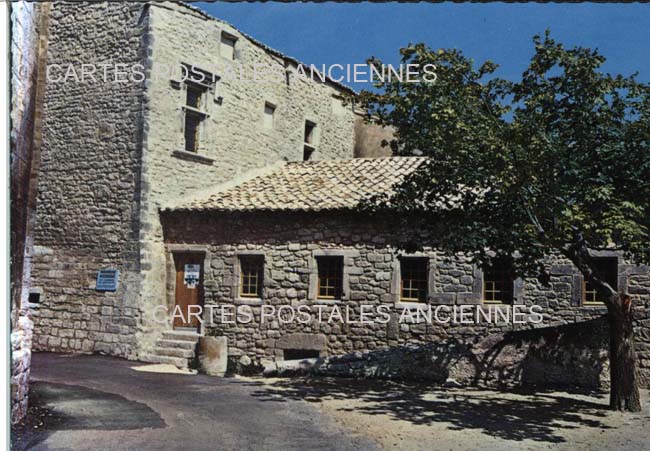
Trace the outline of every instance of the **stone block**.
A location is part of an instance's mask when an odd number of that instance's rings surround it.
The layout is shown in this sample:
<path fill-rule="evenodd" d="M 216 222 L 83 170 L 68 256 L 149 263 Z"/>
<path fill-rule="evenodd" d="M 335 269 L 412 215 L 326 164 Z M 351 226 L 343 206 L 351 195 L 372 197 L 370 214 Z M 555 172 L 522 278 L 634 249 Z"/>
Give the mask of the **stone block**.
<path fill-rule="evenodd" d="M 277 339 L 275 345 L 279 349 L 293 349 L 316 350 L 324 350 L 327 346 L 327 337 L 322 334 L 294 333 L 296 334 L 292 334 L 283 336 Z"/>
<path fill-rule="evenodd" d="M 228 354 L 227 341 L 227 337 L 201 337 L 199 340 L 198 349 L 199 371 L 208 375 L 223 377 L 226 371 Z"/>

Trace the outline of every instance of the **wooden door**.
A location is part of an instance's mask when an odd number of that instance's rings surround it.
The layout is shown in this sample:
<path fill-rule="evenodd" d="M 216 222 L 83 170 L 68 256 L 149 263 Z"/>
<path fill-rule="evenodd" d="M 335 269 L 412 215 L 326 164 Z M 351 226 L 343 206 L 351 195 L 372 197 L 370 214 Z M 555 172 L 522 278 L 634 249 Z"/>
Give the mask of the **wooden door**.
<path fill-rule="evenodd" d="M 199 328 L 199 321 L 196 316 L 190 316 L 189 313 L 198 312 L 198 308 L 193 306 L 203 306 L 203 265 L 204 255 L 200 253 L 175 253 L 174 257 L 176 272 L 175 300 L 176 306 L 180 306 L 183 318 L 176 314 L 174 320 L 174 327 L 188 327 Z"/>

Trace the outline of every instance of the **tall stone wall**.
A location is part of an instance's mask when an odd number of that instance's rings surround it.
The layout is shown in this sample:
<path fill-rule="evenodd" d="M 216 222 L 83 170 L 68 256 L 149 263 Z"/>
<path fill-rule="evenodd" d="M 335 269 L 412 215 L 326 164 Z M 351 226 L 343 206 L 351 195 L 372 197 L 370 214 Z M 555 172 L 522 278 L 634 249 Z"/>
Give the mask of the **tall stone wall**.
<path fill-rule="evenodd" d="M 259 370 L 273 360 L 282 360 L 286 349 L 305 349 L 315 351 L 322 357 L 356 352 L 371 353 L 384 349 L 436 343 L 448 352 L 435 354 L 441 364 L 453 365 L 452 375 L 471 377 L 470 366 L 479 361 L 481 374 L 495 375 L 480 365 L 494 364 L 501 369 L 495 373 L 506 379 L 513 378 L 507 372 L 522 369 L 521 360 L 527 358 L 528 370 L 537 362 L 560 361 L 565 358 L 579 366 L 594 366 L 591 372 L 573 371 L 592 381 L 598 379 L 606 366 L 606 349 L 592 349 L 582 340 L 566 339 L 553 334 L 525 337 L 516 334 L 531 328 L 549 328 L 599 320 L 607 312 L 604 307 L 583 306 L 575 299 L 582 285 L 580 277 L 568 261 L 552 256 L 547 259 L 551 286 L 545 286 L 535 279 L 515 282 L 516 303 L 522 306 L 536 304 L 543 308 L 543 321 L 539 324 L 478 323 L 470 325 L 399 321 L 395 314 L 387 324 L 374 323 L 369 325 L 312 322 L 304 324 L 268 320 L 262 324 L 260 318 L 261 303 L 277 306 L 323 305 L 324 316 L 328 317 L 334 305 L 343 308 L 350 306 L 358 319 L 361 305 L 386 305 L 395 313 L 408 306 L 398 300 L 399 282 L 396 278 L 398 247 L 414 239 L 425 245 L 421 255 L 430 259 L 430 303 L 449 306 L 482 303 L 482 272 L 461 255 L 449 260 L 429 245 L 434 242 L 386 216 L 376 217 L 351 214 L 249 214 L 245 215 L 172 213 L 164 215 L 165 239 L 169 246 L 189 245 L 204 247 L 206 252 L 204 289 L 206 305 L 249 304 L 255 316 L 251 324 L 224 324 L 215 319 L 215 324 L 206 326 L 207 334 L 227 337 L 229 356 L 236 369 L 243 370 L 241 362 Z M 650 273 L 647 267 L 631 265 L 619 259 L 619 286 L 634 297 L 636 309 L 639 364 L 643 383 L 650 383 Z M 309 296 L 314 272 L 313 258 L 326 251 L 344 257 L 344 295 L 341 301 L 314 301 Z M 236 269 L 238 254 L 260 253 L 265 257 L 263 301 L 238 299 L 236 288 Z M 550 336 L 559 345 L 547 356 L 540 357 Z M 603 342 L 602 327 L 593 329 L 593 343 Z M 531 351 L 522 353 L 522 343 Z M 454 354 L 454 349 L 468 352 Z"/>
<path fill-rule="evenodd" d="M 150 13 L 146 114 L 145 155 L 143 165 L 141 231 L 143 282 L 141 303 L 143 311 L 143 328 L 138 340 L 142 354 L 149 353 L 161 330 L 159 326 L 146 321 L 156 306 L 165 302 L 165 256 L 158 209 L 172 199 L 191 195 L 237 178 L 248 171 L 282 161 L 302 160 L 305 119 L 312 121 L 317 125 L 316 159 L 352 158 L 354 151 L 354 114 L 351 108 L 342 106 L 340 97 L 345 91 L 331 84 L 312 80 L 297 73 L 296 65 L 247 37 L 231 26 L 187 7 L 169 2 L 151 4 Z M 205 110 L 209 115 L 201 126 L 199 150 L 195 156 L 184 152 L 183 126 L 185 95 L 181 74 L 181 64 L 187 64 L 221 77 L 212 92 L 207 92 Z M 234 61 L 225 58 L 220 42 L 224 34 L 236 39 Z M 275 106 L 273 128 L 266 128 L 263 123 L 264 106 L 268 102 Z M 252 81 L 255 73 L 262 75 L 271 71 L 285 75 L 279 81 Z M 238 76 L 227 76 L 227 67 L 235 68 Z"/>
<path fill-rule="evenodd" d="M 48 65 L 51 69 L 44 97 L 42 144 L 42 162 L 38 187 L 38 203 L 36 215 L 33 286 L 41 292 L 40 303 L 33 308 L 35 325 L 34 349 L 70 352 L 102 352 L 131 358 L 135 356 L 135 337 L 138 319 L 139 270 L 140 170 L 142 155 L 142 108 L 144 83 L 129 77 L 116 76 L 115 65 L 124 64 L 129 67 L 144 61 L 146 20 L 142 3 L 74 3 L 54 2 L 50 14 Z M 97 271 L 104 268 L 119 269 L 119 288 L 114 292 L 95 291 Z M 94 78 L 81 76 L 81 64 L 109 64 L 106 77 L 98 70 Z M 63 78 L 68 70 L 74 71 L 77 75 Z"/>
<path fill-rule="evenodd" d="M 11 151 L 10 155 L 11 191 L 11 327 L 11 402 L 12 424 L 22 420 L 27 412 L 28 392 L 28 383 L 31 361 L 31 349 L 33 324 L 27 308 L 27 294 L 29 290 L 31 261 L 28 256 L 31 245 L 31 229 L 30 225 L 33 221 L 33 203 L 34 191 L 33 176 L 39 157 L 34 148 L 34 132 L 37 120 L 38 102 L 39 64 L 45 49 L 40 45 L 42 28 L 41 10 L 47 11 L 47 6 L 40 6 L 35 3 L 19 2 L 10 5 L 11 19 L 11 53 L 12 61 L 11 85 L 12 89 L 11 118 Z"/>
<path fill-rule="evenodd" d="M 48 63 L 53 68 L 45 95 L 42 178 L 38 186 L 39 200 L 34 257 L 34 289 L 41 294 L 40 305 L 34 307 L 36 326 L 35 349 L 82 352 L 102 352 L 132 358 L 149 353 L 162 328 L 146 321 L 155 306 L 165 302 L 165 256 L 158 209 L 169 201 L 230 181 L 251 170 L 285 160 L 301 160 L 305 119 L 317 124 L 315 158 L 351 158 L 354 153 L 355 127 L 352 108 L 343 106 L 341 95 L 350 92 L 337 84 L 316 82 L 298 74 L 296 62 L 252 40 L 224 22 L 211 18 L 191 7 L 172 2 L 56 3 L 51 12 Z M 207 97 L 207 117 L 202 126 L 198 154 L 183 152 L 183 108 L 186 99 L 180 72 L 181 64 L 188 64 L 222 77 Z M 120 283 L 117 292 L 99 292 L 94 289 L 98 269 L 113 268 L 120 270 Z M 223 34 L 236 39 L 234 64 L 243 79 L 223 76 L 226 62 L 221 45 Z M 257 84 L 245 80 L 250 73 L 266 69 L 280 70 L 286 78 Z M 105 81 L 101 65 L 94 78 L 83 78 L 82 64 L 110 64 Z M 273 128 L 263 127 L 264 106 L 267 102 L 276 106 Z M 147 74 L 143 83 L 133 79 L 131 68 Z M 118 76 L 115 66 L 119 64 L 126 75 Z M 70 66 L 81 80 L 68 76 Z"/>

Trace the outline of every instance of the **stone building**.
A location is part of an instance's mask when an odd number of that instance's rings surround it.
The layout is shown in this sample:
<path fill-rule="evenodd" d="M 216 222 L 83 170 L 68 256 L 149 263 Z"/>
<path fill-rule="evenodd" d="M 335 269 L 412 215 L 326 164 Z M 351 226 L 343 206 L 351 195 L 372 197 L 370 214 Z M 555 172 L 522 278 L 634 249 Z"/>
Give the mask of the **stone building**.
<path fill-rule="evenodd" d="M 319 369 L 320 373 L 368 376 L 395 375 L 470 382 L 478 379 L 503 383 L 567 384 L 595 387 L 607 384 L 607 332 L 602 319 L 607 309 L 571 263 L 554 255 L 547 257 L 551 283 L 546 287 L 536 279 L 513 279 L 505 264 L 484 272 L 460 255 L 450 259 L 435 250 L 435 237 L 425 236 L 389 212 L 373 215 L 356 211 L 360 201 L 388 191 L 425 161 L 421 158 L 398 157 L 290 163 L 271 169 L 243 183 L 164 208 L 162 213 L 168 263 L 168 310 L 179 304 L 179 274 L 188 258 L 200 266 L 199 301 L 203 306 L 202 334 L 227 338 L 230 369 L 242 371 L 261 371 L 285 360 L 352 354 L 340 359 L 326 359 Z M 650 273 L 647 267 L 632 265 L 615 253 L 602 251 L 593 257 L 602 262 L 610 283 L 635 298 L 641 383 L 650 384 Z M 453 307 L 471 310 L 474 305 L 505 312 L 517 305 L 524 313 L 532 305 L 539 306 L 542 322 L 484 321 L 464 323 L 445 318 L 445 311 L 453 316 Z M 403 312 L 440 306 L 440 322 L 401 316 Z M 223 306 L 250 306 L 251 317 L 237 321 L 232 310 L 224 312 Z M 383 307 L 389 318 L 370 317 L 367 324 L 359 323 L 363 308 L 371 315 Z M 302 322 L 290 316 L 302 306 L 313 313 Z M 424 245 L 420 253 L 404 253 L 410 241 Z M 423 350 L 413 350 L 409 358 L 408 345 L 427 345 Z M 342 318 L 333 317 L 333 310 L 340 310 Z"/>
<path fill-rule="evenodd" d="M 598 386 L 607 362 L 601 340 L 584 340 L 584 335 L 604 337 L 599 320 L 604 311 L 570 263 L 550 256 L 551 287 L 534 280 L 509 280 L 503 267 L 484 274 L 461 256 L 447 261 L 436 249 L 433 237 L 422 236 L 391 215 L 371 216 L 353 211 L 360 200 L 388 190 L 423 162 L 418 158 L 366 158 L 387 156 L 378 144 L 390 131 L 368 127 L 344 97 L 355 95 L 349 88 L 327 79 L 321 80 L 299 74 L 300 63 L 192 7 L 173 2 L 72 4 L 55 2 L 49 15 L 48 63 L 53 69 L 44 94 L 42 156 L 36 219 L 32 297 L 36 349 L 64 352 L 99 352 L 127 358 L 187 365 L 196 357 L 195 346 L 201 335 L 226 340 L 229 365 L 233 371 L 260 371 L 286 360 L 324 356 L 323 372 L 379 372 L 383 349 L 394 348 L 403 356 L 413 344 L 438 345 L 427 358 L 439 363 L 447 377 L 518 379 L 521 374 L 547 374 L 540 382 L 559 380 Z M 543 310 L 543 327 L 581 322 L 590 327 L 573 328 L 552 337 L 546 329 L 534 337 L 520 338 L 515 351 L 492 356 L 495 348 L 514 332 L 530 332 L 533 326 L 500 324 L 459 325 L 398 322 L 394 315 L 399 307 L 483 305 L 487 300 L 499 309 L 536 304 Z M 650 380 L 650 335 L 648 326 L 649 268 L 632 266 L 615 254 L 602 254 L 602 260 L 616 284 L 638 299 L 639 353 L 644 381 Z M 260 322 L 264 306 L 304 306 L 330 312 L 347 306 L 357 315 L 365 305 L 389 308 L 388 322 L 362 326 L 346 320 L 341 324 Z M 162 309 L 212 307 L 230 305 L 250 307 L 254 321 L 245 325 L 209 321 L 204 310 L 201 326 L 197 317 L 158 321 Z M 228 76 L 233 65 L 244 75 L 263 69 L 282 76 L 270 82 L 250 82 Z M 107 63 L 110 82 L 83 76 L 79 63 Z M 424 244 L 424 252 L 404 256 L 396 249 L 412 239 Z M 372 371 L 354 359 L 381 360 Z M 79 69 L 71 82 L 66 75 L 69 65 Z M 552 340 L 558 345 L 550 351 L 540 344 Z M 139 77 L 127 68 L 141 67 L 145 77 Z M 355 356 L 336 362 L 339 353 Z M 188 81 L 187 71 L 202 76 Z M 487 368 L 484 358 L 500 363 Z"/>
<path fill-rule="evenodd" d="M 382 133 L 368 129 L 350 106 L 343 105 L 343 97 L 354 93 L 341 84 L 298 73 L 300 63 L 191 6 L 174 2 L 55 2 L 48 15 L 47 43 L 48 82 L 44 93 L 42 155 L 36 216 L 32 304 L 36 329 L 34 349 L 67 352 L 100 352 L 132 359 L 150 357 L 163 330 L 148 321 L 154 308 L 166 300 L 166 261 L 158 208 L 166 202 L 242 178 L 250 171 L 284 161 L 351 158 L 379 140 Z M 250 81 L 252 74 L 264 72 L 282 75 L 280 80 Z M 115 286 L 106 290 L 97 284 L 98 277 L 118 277 Z"/>

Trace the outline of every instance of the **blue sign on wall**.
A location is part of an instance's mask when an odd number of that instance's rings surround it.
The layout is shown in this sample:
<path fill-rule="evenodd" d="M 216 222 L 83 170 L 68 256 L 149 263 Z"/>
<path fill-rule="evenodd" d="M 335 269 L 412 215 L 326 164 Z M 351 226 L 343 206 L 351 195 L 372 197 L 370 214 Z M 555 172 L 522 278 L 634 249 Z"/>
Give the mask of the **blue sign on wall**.
<path fill-rule="evenodd" d="M 97 276 L 96 285 L 96 291 L 116 291 L 118 286 L 119 270 L 113 269 L 103 269 L 98 272 Z"/>

